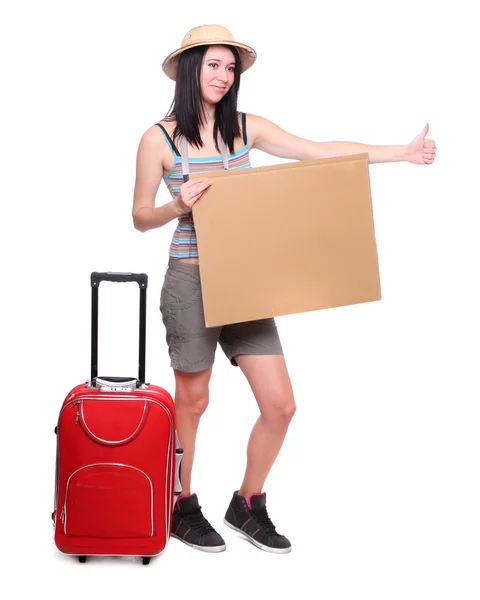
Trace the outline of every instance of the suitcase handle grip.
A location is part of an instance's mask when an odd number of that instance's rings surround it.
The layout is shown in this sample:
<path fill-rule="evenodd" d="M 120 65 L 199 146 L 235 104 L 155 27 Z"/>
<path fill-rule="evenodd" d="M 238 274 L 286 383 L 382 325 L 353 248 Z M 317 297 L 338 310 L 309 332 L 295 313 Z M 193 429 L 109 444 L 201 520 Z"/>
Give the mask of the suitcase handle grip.
<path fill-rule="evenodd" d="M 140 288 L 147 288 L 148 282 L 148 278 L 147 274 L 143 273 L 115 272 L 93 272 L 91 275 L 91 287 L 98 287 L 101 281 L 120 282 L 137 282 Z"/>
<path fill-rule="evenodd" d="M 121 377 L 99 377 L 97 376 L 94 381 L 91 382 L 92 385 L 102 391 L 133 391 L 142 385 L 137 379 Z"/>

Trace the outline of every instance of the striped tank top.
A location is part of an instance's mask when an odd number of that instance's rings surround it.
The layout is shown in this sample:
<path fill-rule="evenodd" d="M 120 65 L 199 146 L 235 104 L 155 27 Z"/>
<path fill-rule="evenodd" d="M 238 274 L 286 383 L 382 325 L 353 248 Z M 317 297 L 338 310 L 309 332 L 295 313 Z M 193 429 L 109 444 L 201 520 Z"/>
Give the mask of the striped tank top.
<path fill-rule="evenodd" d="M 192 212 L 190 211 L 180 216 L 170 246 L 170 258 L 176 260 L 183 258 L 198 258 L 198 248 Z M 174 156 L 174 161 L 171 171 L 163 177 L 173 199 L 178 196 L 180 187 L 183 183 L 182 163 L 180 154 L 169 135 L 161 125 L 157 124 L 162 131 Z M 249 155 L 248 140 L 245 123 L 245 114 L 242 113 L 243 138 L 244 146 L 236 152 L 228 154 L 228 163 L 229 169 L 251 168 Z M 211 157 L 189 158 L 189 164 L 190 174 L 207 172 L 224 169 L 221 155 Z"/>

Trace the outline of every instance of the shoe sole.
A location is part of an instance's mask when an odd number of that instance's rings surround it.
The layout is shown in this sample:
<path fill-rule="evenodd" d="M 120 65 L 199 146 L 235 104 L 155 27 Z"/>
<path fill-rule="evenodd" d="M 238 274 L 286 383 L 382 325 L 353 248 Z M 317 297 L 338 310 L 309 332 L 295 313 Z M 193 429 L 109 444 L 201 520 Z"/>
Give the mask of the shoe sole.
<path fill-rule="evenodd" d="M 224 518 L 224 522 L 228 527 L 241 534 L 256 547 L 264 551 L 277 554 L 283 554 L 291 552 L 292 548 L 291 546 L 287 548 L 273 548 L 262 544 L 257 541 L 242 530 L 234 526 L 225 519 Z"/>
<path fill-rule="evenodd" d="M 226 550 L 226 545 L 209 547 L 207 546 L 199 546 L 188 542 L 171 532 L 171 536 L 179 540 L 185 544 L 197 550 L 209 553 L 218 553 L 222 552 Z"/>

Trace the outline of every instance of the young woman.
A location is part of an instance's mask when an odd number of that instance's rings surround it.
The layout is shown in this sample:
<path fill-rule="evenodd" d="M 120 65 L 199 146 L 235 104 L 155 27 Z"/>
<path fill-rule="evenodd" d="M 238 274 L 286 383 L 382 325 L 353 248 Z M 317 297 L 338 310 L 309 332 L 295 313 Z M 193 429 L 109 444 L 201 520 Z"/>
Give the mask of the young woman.
<path fill-rule="evenodd" d="M 226 524 L 245 535 L 255 546 L 270 552 L 283 553 L 291 551 L 291 544 L 285 536 L 278 534 L 267 513 L 264 483 L 281 447 L 295 410 L 294 397 L 274 318 L 210 328 L 205 328 L 192 206 L 212 183 L 207 177 L 190 181 L 187 174 L 218 170 L 250 167 L 249 149 L 256 148 L 277 157 L 299 160 L 314 159 L 368 152 L 370 163 L 405 161 L 417 164 L 432 164 L 436 153 L 434 141 L 425 139 L 429 125 L 406 146 L 373 146 L 348 142 L 313 142 L 288 133 L 262 117 L 236 112 L 241 73 L 253 65 L 257 56 L 253 49 L 236 41 L 228 30 L 218 24 L 193 28 L 184 38 L 181 47 L 166 58 L 162 67 L 167 76 L 176 81 L 174 102 L 167 117 L 147 130 L 142 137 L 138 150 L 133 212 L 134 226 L 141 231 L 161 227 L 175 219 L 179 219 L 170 248 L 169 262 L 161 295 L 161 309 L 176 384 L 175 397 L 178 436 L 184 451 L 181 478 L 183 493 L 177 501 L 173 518 L 172 535 L 198 550 L 213 552 L 225 550 L 225 542 L 204 517 L 196 495 L 191 493 L 191 477 L 197 428 L 208 403 L 209 385 L 217 341 L 233 366 L 239 366 L 249 382 L 259 407 L 260 415 L 252 430 L 247 449 L 247 466 L 241 486 L 234 493 L 224 519 Z M 163 206 L 155 207 L 155 199 L 162 177 L 174 199 Z"/>

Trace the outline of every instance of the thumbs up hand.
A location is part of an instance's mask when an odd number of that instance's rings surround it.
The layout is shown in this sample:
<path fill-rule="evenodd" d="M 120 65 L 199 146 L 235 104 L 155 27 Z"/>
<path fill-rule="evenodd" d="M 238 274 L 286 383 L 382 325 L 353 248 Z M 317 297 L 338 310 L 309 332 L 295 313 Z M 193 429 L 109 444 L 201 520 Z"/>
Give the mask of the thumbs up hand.
<path fill-rule="evenodd" d="M 408 162 L 421 165 L 427 164 L 431 164 L 434 162 L 436 154 L 436 148 L 434 140 L 425 138 L 429 130 L 428 122 L 424 128 L 408 145 L 406 158 Z"/>

